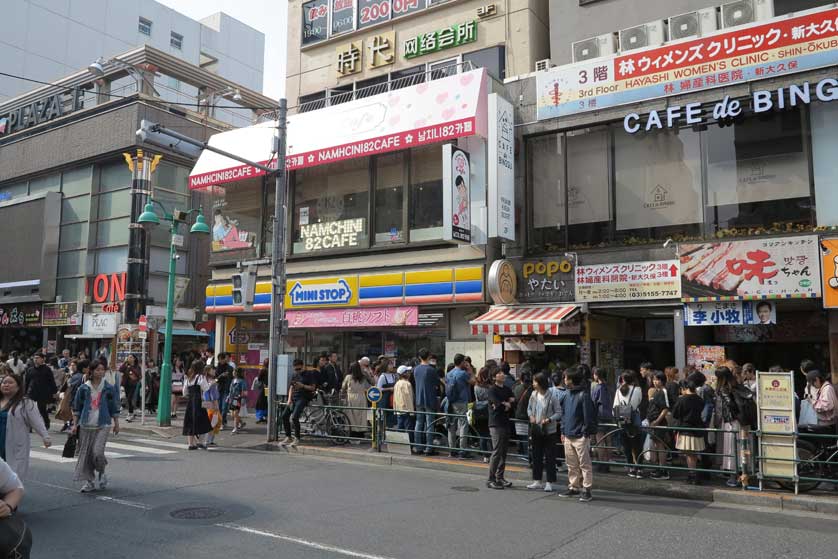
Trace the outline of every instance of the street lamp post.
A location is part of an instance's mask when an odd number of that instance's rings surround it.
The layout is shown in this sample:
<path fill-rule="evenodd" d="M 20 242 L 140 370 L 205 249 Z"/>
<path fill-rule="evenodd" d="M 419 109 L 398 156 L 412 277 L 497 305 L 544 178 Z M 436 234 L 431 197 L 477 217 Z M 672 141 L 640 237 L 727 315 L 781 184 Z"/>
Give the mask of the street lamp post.
<path fill-rule="evenodd" d="M 191 213 L 198 213 L 195 222 L 190 229 L 190 234 L 210 234 L 210 229 L 204 219 L 201 209 L 190 209 L 186 211 L 174 210 L 170 215 L 159 201 L 151 199 L 137 221 L 139 224 L 160 225 L 160 218 L 154 210 L 154 204 L 158 205 L 163 212 L 163 220 L 170 222 L 170 252 L 168 274 L 166 309 L 166 321 L 164 333 L 164 349 L 159 391 L 157 421 L 159 426 L 171 426 L 170 404 L 172 366 L 171 362 L 172 344 L 172 326 L 175 306 L 174 297 L 176 273 L 177 245 L 176 241 L 180 224 L 185 223 Z"/>

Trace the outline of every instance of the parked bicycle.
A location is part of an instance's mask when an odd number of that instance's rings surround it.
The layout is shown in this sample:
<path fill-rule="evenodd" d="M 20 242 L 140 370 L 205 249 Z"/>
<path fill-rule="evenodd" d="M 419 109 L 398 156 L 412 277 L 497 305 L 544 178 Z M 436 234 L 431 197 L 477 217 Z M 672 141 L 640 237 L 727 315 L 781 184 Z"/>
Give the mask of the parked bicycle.
<path fill-rule="evenodd" d="M 350 421 L 344 412 L 325 406 L 326 397 L 322 390 L 318 390 L 315 397 L 304 410 L 300 418 L 301 435 L 306 435 L 330 440 L 334 445 L 346 445 L 350 440 Z"/>
<path fill-rule="evenodd" d="M 797 474 L 799 479 L 797 486 L 798 492 L 806 492 L 815 489 L 824 480 L 834 480 L 838 484 L 838 440 L 835 436 L 835 428 L 830 426 L 804 425 L 799 428 L 797 444 L 798 461 L 797 468 Z M 781 487 L 791 490 L 795 489 L 795 483 L 791 480 L 777 481 Z"/>

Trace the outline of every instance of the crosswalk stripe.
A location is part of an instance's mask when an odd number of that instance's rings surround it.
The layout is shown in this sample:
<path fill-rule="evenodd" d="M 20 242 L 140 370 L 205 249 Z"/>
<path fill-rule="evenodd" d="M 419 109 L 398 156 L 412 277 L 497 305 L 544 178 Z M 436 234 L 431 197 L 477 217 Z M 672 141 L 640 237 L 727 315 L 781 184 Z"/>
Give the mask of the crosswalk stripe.
<path fill-rule="evenodd" d="M 166 450 L 154 448 L 118 443 L 108 442 L 106 447 L 122 450 L 126 450 L 141 453 L 161 455 L 174 454 L 177 452 L 171 450 Z"/>
<path fill-rule="evenodd" d="M 135 455 L 108 451 L 106 450 L 104 455 L 108 458 L 118 459 L 127 458 L 131 458 Z M 64 449 L 60 446 L 52 446 L 47 450 L 59 453 Z M 74 461 L 75 458 L 71 459 L 66 459 L 64 460 Z M 36 453 L 31 451 L 30 455 L 34 455 Z"/>
<path fill-rule="evenodd" d="M 125 441 L 133 443 L 143 443 L 166 448 L 173 448 L 183 450 L 187 449 L 189 445 L 182 443 L 178 443 L 163 441 L 159 441 L 151 439 L 135 438 L 129 439 L 124 439 Z"/>
<path fill-rule="evenodd" d="M 36 451 L 30 451 L 30 457 L 36 459 L 43 460 L 51 462 L 60 463 L 66 463 L 75 462 L 75 458 L 65 458 L 60 455 L 56 454 L 50 454 L 46 452 Z"/>

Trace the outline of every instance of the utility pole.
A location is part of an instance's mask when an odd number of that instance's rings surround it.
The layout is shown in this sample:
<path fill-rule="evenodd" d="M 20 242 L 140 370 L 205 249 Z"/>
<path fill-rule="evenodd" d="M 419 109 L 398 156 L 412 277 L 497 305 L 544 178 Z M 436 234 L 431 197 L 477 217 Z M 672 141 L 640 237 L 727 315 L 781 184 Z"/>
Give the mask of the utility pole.
<path fill-rule="evenodd" d="M 270 339 L 269 343 L 270 359 L 270 372 L 268 376 L 268 443 L 278 440 L 277 401 L 276 397 L 278 369 L 278 357 L 284 347 L 283 341 L 287 328 L 285 317 L 285 282 L 286 240 L 285 234 L 287 213 L 286 148 L 286 124 L 287 102 L 283 97 L 279 102 L 279 108 L 277 117 L 277 139 L 276 154 L 277 160 L 275 182 L 275 211 L 273 221 L 272 260 L 272 293 L 270 319 Z"/>

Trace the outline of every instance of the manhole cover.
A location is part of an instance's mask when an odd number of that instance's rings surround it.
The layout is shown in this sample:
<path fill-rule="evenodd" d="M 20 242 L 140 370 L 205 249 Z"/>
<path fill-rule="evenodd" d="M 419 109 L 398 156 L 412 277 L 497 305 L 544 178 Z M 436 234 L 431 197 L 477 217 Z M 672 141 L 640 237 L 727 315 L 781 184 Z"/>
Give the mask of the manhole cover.
<path fill-rule="evenodd" d="M 215 519 L 225 515 L 225 511 L 221 509 L 209 507 L 191 507 L 189 508 L 183 508 L 175 510 L 169 513 L 170 516 L 175 519 L 186 520 L 204 520 Z"/>
<path fill-rule="evenodd" d="M 477 492 L 480 490 L 479 489 L 475 487 L 465 486 L 454 486 L 450 488 L 455 491 L 464 492 Z"/>

